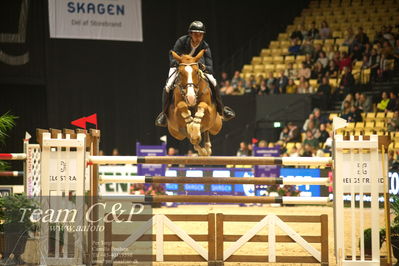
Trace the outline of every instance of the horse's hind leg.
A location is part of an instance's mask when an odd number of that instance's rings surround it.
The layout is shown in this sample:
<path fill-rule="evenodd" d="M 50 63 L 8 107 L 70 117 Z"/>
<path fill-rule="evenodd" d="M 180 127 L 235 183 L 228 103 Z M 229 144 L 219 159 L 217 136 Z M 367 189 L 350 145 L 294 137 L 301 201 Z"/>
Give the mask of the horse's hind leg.
<path fill-rule="evenodd" d="M 203 141 L 204 143 L 204 147 L 206 151 L 208 156 L 210 156 L 212 154 L 212 150 L 211 147 L 212 147 L 210 139 L 209 131 L 205 131 L 207 132 L 204 132 L 204 137 Z"/>

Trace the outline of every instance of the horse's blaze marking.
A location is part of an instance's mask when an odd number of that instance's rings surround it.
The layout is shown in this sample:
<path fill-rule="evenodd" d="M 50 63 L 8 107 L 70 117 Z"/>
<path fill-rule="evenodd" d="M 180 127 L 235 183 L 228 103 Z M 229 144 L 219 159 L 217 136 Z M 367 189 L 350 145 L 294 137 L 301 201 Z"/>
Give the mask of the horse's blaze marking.
<path fill-rule="evenodd" d="M 187 99 L 190 106 L 194 106 L 196 103 L 196 98 L 195 94 L 194 87 L 193 85 L 188 85 L 187 88 Z M 191 66 L 187 65 L 184 69 L 188 74 L 188 79 L 187 83 L 189 84 L 193 84 L 192 74 L 193 70 Z"/>

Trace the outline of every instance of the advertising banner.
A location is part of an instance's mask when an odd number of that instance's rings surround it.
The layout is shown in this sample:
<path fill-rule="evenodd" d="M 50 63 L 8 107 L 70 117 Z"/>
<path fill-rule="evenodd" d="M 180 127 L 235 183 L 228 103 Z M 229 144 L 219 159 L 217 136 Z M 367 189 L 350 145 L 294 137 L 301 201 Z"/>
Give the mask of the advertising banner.
<path fill-rule="evenodd" d="M 49 18 L 50 38 L 91 39 L 112 40 L 121 41 L 134 41 L 143 42 L 141 0 L 53 0 L 49 0 Z"/>

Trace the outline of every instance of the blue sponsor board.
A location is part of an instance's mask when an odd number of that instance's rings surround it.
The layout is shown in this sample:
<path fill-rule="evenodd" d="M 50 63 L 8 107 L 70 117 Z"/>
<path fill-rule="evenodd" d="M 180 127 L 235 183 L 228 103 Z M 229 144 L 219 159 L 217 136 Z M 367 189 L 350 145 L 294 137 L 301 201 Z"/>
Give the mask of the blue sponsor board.
<path fill-rule="evenodd" d="M 279 177 L 280 173 L 280 167 L 276 165 L 255 165 L 254 168 L 255 176 L 258 177 Z M 276 157 L 280 156 L 280 149 L 279 147 L 271 148 L 264 148 L 254 147 L 253 152 L 254 150 L 254 156 L 261 157 Z"/>
<path fill-rule="evenodd" d="M 309 177 L 320 177 L 320 169 L 314 169 L 294 168 L 281 168 L 280 171 L 280 177 L 300 178 Z M 301 191 L 301 196 L 314 197 L 319 197 L 321 194 L 320 189 L 320 185 L 301 185 L 297 186 L 299 191 Z"/>
<path fill-rule="evenodd" d="M 138 141 L 136 144 L 136 152 L 137 156 L 165 156 L 166 154 L 166 146 L 165 144 L 157 146 L 151 145 L 141 145 Z M 166 169 L 166 165 L 164 164 L 138 164 L 137 167 L 137 175 L 152 176 L 164 176 Z"/>

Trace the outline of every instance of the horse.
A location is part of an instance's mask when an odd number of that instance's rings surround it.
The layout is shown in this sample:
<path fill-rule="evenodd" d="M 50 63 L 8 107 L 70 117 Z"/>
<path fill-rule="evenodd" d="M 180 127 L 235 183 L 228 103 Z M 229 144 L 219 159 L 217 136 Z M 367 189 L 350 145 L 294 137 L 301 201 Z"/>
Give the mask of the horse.
<path fill-rule="evenodd" d="M 173 57 L 179 64 L 177 71 L 177 76 L 175 82 L 175 86 L 173 94 L 173 99 L 170 105 L 167 113 L 168 125 L 168 130 L 173 137 L 179 140 L 188 138 L 200 156 L 210 156 L 212 152 L 210 138 L 210 134 L 215 135 L 219 133 L 222 127 L 222 118 L 217 112 L 215 103 L 212 100 L 212 94 L 209 82 L 200 68 L 198 62 L 204 54 L 205 50 L 201 50 L 195 57 L 188 55 L 183 55 L 179 56 L 176 52 L 171 51 Z"/>

